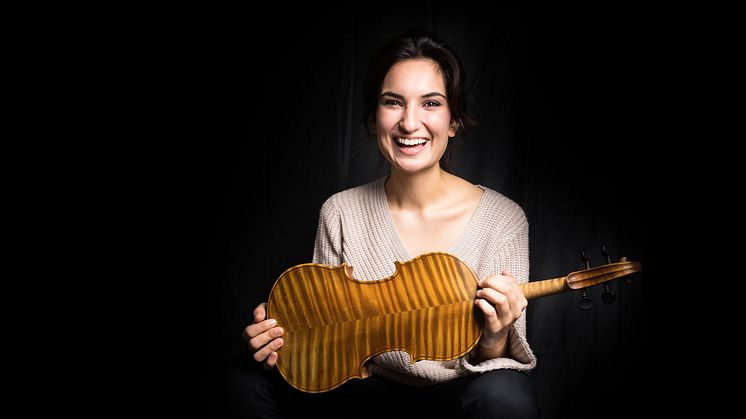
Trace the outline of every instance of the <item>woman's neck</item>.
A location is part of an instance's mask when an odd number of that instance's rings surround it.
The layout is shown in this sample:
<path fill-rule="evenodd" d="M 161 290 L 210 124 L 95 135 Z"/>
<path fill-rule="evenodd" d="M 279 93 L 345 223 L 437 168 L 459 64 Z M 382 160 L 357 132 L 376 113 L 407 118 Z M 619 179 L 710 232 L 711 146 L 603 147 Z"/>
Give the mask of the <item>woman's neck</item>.
<path fill-rule="evenodd" d="M 431 206 L 441 200 L 446 196 L 452 176 L 443 170 L 438 166 L 434 166 L 431 170 L 415 173 L 406 173 L 392 170 L 390 177 L 387 179 L 385 187 L 387 196 L 390 206 L 398 209 L 417 210 L 423 210 Z"/>

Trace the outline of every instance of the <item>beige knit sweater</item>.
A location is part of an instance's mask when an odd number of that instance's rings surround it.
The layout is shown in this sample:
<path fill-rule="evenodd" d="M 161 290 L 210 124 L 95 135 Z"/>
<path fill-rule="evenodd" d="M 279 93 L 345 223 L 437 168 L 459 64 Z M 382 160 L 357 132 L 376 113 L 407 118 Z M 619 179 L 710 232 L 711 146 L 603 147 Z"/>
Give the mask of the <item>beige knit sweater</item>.
<path fill-rule="evenodd" d="M 313 258 L 313 262 L 331 266 L 338 266 L 345 262 L 354 268 L 355 278 L 359 280 L 376 280 L 386 278 L 395 273 L 395 261 L 406 262 L 418 255 L 409 255 L 398 234 L 389 210 L 384 188 L 385 177 L 368 184 L 346 190 L 332 195 L 321 208 Z M 496 191 L 480 186 L 484 191 L 473 217 L 460 237 L 448 252 L 465 261 L 480 278 L 508 269 L 521 284 L 527 282 L 529 273 L 528 244 L 528 224 L 523 211 L 517 204 Z M 408 353 L 401 351 L 392 351 L 377 355 L 369 365 L 370 373 L 413 385 L 426 385 L 450 380 L 463 375 L 501 369 L 530 370 L 536 365 L 536 359 L 526 340 L 525 311 L 509 332 L 509 358 L 495 358 L 472 366 L 467 355 L 455 360 L 445 361 L 422 360 L 411 364 Z"/>

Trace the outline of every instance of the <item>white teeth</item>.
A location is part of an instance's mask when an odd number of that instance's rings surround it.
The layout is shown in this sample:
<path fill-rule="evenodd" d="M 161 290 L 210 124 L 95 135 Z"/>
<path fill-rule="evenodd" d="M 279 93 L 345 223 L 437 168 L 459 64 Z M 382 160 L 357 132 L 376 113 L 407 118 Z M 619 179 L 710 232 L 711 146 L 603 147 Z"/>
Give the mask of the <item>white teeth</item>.
<path fill-rule="evenodd" d="M 422 138 L 409 139 L 397 137 L 395 139 L 397 143 L 410 146 L 415 145 L 423 144 L 427 142 L 427 140 Z"/>

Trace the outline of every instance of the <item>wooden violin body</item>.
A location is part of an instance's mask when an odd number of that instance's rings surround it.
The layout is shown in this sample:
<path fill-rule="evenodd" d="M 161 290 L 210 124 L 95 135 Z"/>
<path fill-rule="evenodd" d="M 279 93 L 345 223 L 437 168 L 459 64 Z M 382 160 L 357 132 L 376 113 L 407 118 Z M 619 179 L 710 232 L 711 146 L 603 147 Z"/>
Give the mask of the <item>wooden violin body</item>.
<path fill-rule="evenodd" d="M 352 277 L 352 267 L 344 264 L 336 268 L 318 264 L 302 264 L 289 269 L 280 276 L 271 290 L 267 308 L 267 318 L 274 318 L 285 331 L 283 336 L 284 344 L 278 354 L 277 369 L 290 385 L 304 392 L 324 392 L 335 388 L 353 378 L 367 378 L 366 361 L 385 351 L 399 350 L 408 352 L 412 362 L 423 359 L 436 360 L 449 360 L 465 355 L 476 346 L 482 333 L 483 320 L 474 304 L 477 288 L 477 277 L 465 262 L 448 253 L 427 253 L 405 263 L 396 262 L 396 271 L 390 278 L 374 281 L 358 281 Z M 564 277 L 520 284 L 527 299 L 583 288 L 640 271 L 640 264 L 624 261 L 572 273 Z"/>
<path fill-rule="evenodd" d="M 476 316 L 474 303 L 477 287 L 476 276 L 466 263 L 446 253 L 429 253 L 404 264 L 396 262 L 396 273 L 385 280 L 364 282 L 353 279 L 349 265 L 334 268 L 317 264 L 302 264 L 287 270 L 274 284 L 268 302 L 268 317 L 273 318 L 284 328 L 284 344 L 279 354 L 277 367 L 285 379 L 297 389 L 308 392 L 320 392 L 330 390 L 350 379 L 368 377 L 365 362 L 379 353 L 394 350 L 408 351 L 413 361 L 422 359 L 441 360 L 452 359 L 468 353 L 478 342 L 482 332 L 482 319 Z"/>

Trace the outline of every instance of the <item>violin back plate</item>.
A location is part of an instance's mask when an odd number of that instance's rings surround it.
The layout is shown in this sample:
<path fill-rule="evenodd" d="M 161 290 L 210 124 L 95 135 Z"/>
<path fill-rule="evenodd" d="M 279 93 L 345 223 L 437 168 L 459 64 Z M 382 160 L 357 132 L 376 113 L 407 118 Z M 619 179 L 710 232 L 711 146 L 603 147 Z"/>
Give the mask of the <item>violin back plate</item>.
<path fill-rule="evenodd" d="M 285 271 L 274 284 L 268 302 L 268 317 L 275 319 L 284 330 L 284 345 L 278 352 L 277 369 L 290 385 L 304 392 L 324 392 L 335 388 L 349 380 L 369 376 L 364 364 L 376 355 L 388 351 L 399 350 L 408 352 L 413 362 L 421 359 L 448 360 L 465 355 L 477 344 L 482 332 L 482 320 L 474 304 L 478 279 L 466 263 L 448 253 L 427 253 L 405 263 L 396 262 L 396 272 L 389 278 L 373 281 L 360 281 L 352 278 L 350 266 L 333 267 L 317 264 L 298 265 Z"/>

